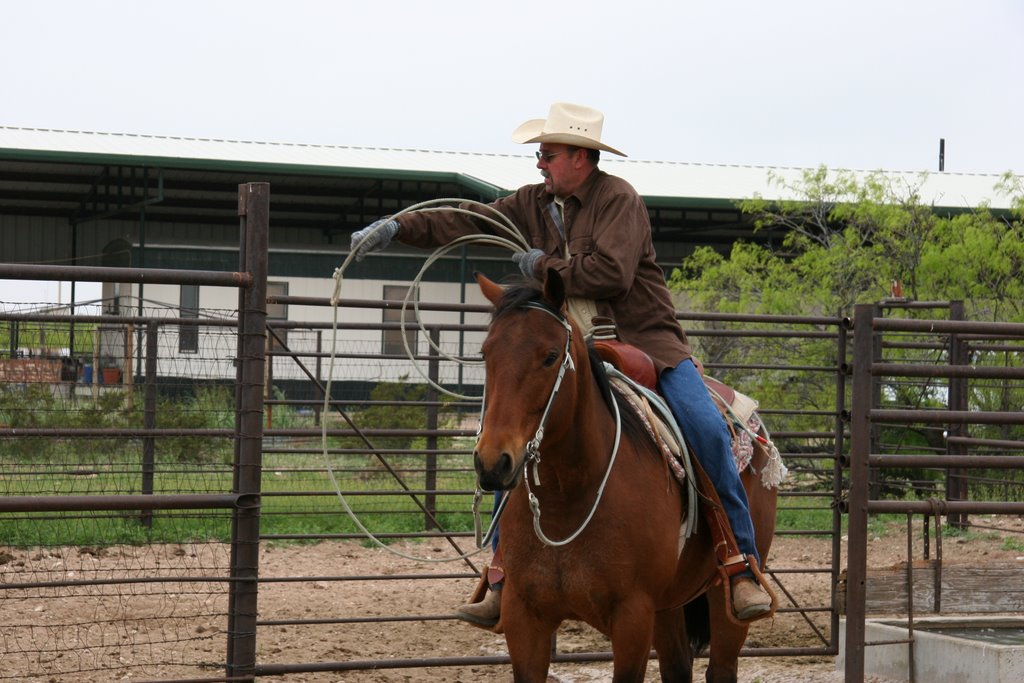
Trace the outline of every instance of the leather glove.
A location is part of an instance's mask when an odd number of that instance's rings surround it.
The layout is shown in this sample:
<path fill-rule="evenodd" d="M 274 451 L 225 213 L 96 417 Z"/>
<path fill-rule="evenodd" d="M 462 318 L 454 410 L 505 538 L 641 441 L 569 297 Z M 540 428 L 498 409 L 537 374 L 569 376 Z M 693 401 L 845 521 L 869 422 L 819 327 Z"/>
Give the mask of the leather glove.
<path fill-rule="evenodd" d="M 350 245 L 350 250 L 355 253 L 355 261 L 360 262 L 369 253 L 382 250 L 388 246 L 399 230 L 400 225 L 397 221 L 386 218 L 382 218 L 364 228 L 357 231 L 352 234 Z"/>
<path fill-rule="evenodd" d="M 523 275 L 527 278 L 536 279 L 537 277 L 535 273 L 536 267 L 539 260 L 544 255 L 544 251 L 540 249 L 534 248 L 526 252 L 522 253 L 517 252 L 512 255 L 512 259 L 519 267 Z"/>

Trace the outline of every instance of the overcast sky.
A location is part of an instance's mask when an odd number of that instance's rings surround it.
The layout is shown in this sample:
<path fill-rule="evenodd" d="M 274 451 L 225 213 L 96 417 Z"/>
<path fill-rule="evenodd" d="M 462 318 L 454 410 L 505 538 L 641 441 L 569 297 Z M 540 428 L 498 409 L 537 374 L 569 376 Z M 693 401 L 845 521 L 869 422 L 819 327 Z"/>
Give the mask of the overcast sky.
<path fill-rule="evenodd" d="M 1024 3 L 1017 0 L 775 0 L 664 0 L 398 0 L 179 1 L 64 1 L 6 3 L 0 26 L 0 125 L 177 136 L 517 154 L 531 151 L 510 141 L 511 130 L 528 118 L 543 118 L 553 100 L 588 104 L 605 112 L 604 141 L 636 159 L 710 163 L 896 170 L 937 170 L 939 138 L 946 138 L 946 171 L 999 173 L 1024 170 Z M 13 301 L 16 291 L 0 285 L 0 301 Z M 45 295 L 56 301 L 56 284 Z"/>

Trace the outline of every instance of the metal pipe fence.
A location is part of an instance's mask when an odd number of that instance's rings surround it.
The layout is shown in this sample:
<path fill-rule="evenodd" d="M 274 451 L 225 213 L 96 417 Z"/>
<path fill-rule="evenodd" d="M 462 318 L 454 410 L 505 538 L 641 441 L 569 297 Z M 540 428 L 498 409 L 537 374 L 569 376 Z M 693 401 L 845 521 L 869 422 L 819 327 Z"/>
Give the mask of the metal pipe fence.
<path fill-rule="evenodd" d="M 447 397 L 427 387 L 425 376 L 460 395 L 480 396 L 483 371 L 451 359 L 474 359 L 486 328 L 487 307 L 427 301 L 417 304 L 423 330 L 384 320 L 402 305 L 396 301 L 342 299 L 338 324 L 330 323 L 328 298 L 266 296 L 266 236 L 250 229 L 265 222 L 265 188 L 245 189 L 239 273 L 193 278 L 186 270 L 162 281 L 239 286 L 238 310 L 203 310 L 197 319 L 151 305 L 140 315 L 10 311 L 0 314 L 0 336 L 51 339 L 78 329 L 69 349 L 76 365 L 23 363 L 8 343 L 7 383 L 0 392 L 0 605 L 25 616 L 32 601 L 47 605 L 47 623 L 28 616 L 0 627 L 0 680 L 30 680 L 40 672 L 57 680 L 109 680 L 112 676 L 187 681 L 236 681 L 314 672 L 506 666 L 505 655 L 437 657 L 431 648 L 385 649 L 327 654 L 301 650 L 298 633 L 314 633 L 324 642 L 361 629 L 401 630 L 411 644 L 423 640 L 418 634 L 447 627 L 453 617 L 435 604 L 386 613 L 372 604 L 375 591 L 401 591 L 417 597 L 456 583 L 468 592 L 480 572 L 479 560 L 468 558 L 439 570 L 400 560 L 373 573 L 346 566 L 346 548 L 357 547 L 366 533 L 347 517 L 340 499 L 386 544 L 429 544 L 434 553 L 472 550 L 474 481 L 471 453 L 478 407 L 472 399 Z M 844 514 L 849 514 L 849 556 L 860 559 L 868 514 L 940 514 L 964 525 L 970 515 L 1020 508 L 967 498 L 970 491 L 1007 482 L 990 473 L 1021 474 L 1012 453 L 1024 444 L 1019 410 L 1007 408 L 1020 388 L 1018 325 L 902 321 L 856 317 L 678 314 L 707 372 L 759 400 L 761 415 L 791 472 L 780 493 L 776 548 L 810 537 L 824 539 L 829 557 L 810 560 L 773 551 L 767 573 L 783 600 L 775 622 L 759 634 L 746 656 L 827 656 L 839 652 L 837 588 L 842 571 Z M 299 561 L 267 569 L 264 553 L 308 547 L 335 559 L 326 571 Z M 582 651 L 568 651 L 562 635 L 554 645 L 554 662 L 607 662 L 598 638 Z M 279 594 L 287 588 L 327 596 L 302 612 Z M 122 372 L 117 381 L 104 384 L 96 366 L 86 382 L 84 366 L 105 357 Z M 793 586 L 805 577 L 827 584 L 828 599 L 809 598 Z M 301 309 L 310 319 L 268 320 L 267 303 Z M 81 614 L 100 615 L 103 628 L 133 635 L 116 642 L 98 636 Z M 198 329 L 194 352 L 181 342 L 184 326 Z M 122 269 L 87 274 L 126 283 Z M 403 335 L 412 342 L 413 359 L 394 344 Z M 20 266 L 6 276 L 51 273 Z M 846 593 L 848 615 L 858 599 L 855 586 Z M 908 309 L 923 314 L 938 308 L 930 303 Z M 857 627 L 847 630 L 847 661 Z M 863 569 L 850 564 L 850 586 Z M 901 501 L 911 491 L 923 499 Z"/>
<path fill-rule="evenodd" d="M 239 187 L 241 262 L 239 273 L 0 264 L 4 277 L 238 288 L 239 308 L 215 321 L 183 318 L 155 308 L 152 316 L 126 316 L 89 307 L 56 307 L 40 312 L 6 311 L 0 318 L 0 334 L 6 333 L 6 357 L 0 359 L 0 431 L 0 604 L 9 618 L 0 629 L 0 680 L 108 680 L 158 671 L 161 677 L 194 674 L 192 680 L 252 679 L 255 606 L 253 548 L 259 533 L 245 523 L 259 517 L 259 456 L 262 439 L 262 380 L 268 187 L 254 182 Z M 256 388 L 217 410 L 224 428 L 196 428 L 219 420 L 212 406 L 167 401 L 166 397 L 184 392 L 196 398 L 197 366 L 222 367 L 239 366 L 242 382 L 223 376 L 206 383 L 230 395 L 236 386 Z M 182 328 L 198 325 L 207 329 L 207 344 L 218 351 L 205 357 L 182 355 L 173 347 Z M 222 341 L 255 339 L 232 353 L 223 353 Z M 240 444 L 234 456 L 210 441 Z M 209 678 L 210 667 L 227 672 L 224 677 Z M 196 633 L 197 622 L 212 626 Z M 232 429 L 235 414 L 243 417 Z"/>
<path fill-rule="evenodd" d="M 870 515 L 901 514 L 907 515 L 908 539 L 906 605 L 902 607 L 912 639 L 915 615 L 913 573 L 912 515 L 923 515 L 925 532 L 934 517 L 938 541 L 936 578 L 942 568 L 940 517 L 945 517 L 950 526 L 968 527 L 970 515 L 1024 515 L 1024 503 L 1019 502 L 1024 488 L 1024 463 L 1019 454 L 1024 416 L 1024 358 L 1021 345 L 1004 342 L 1024 339 L 1024 324 L 884 317 L 878 305 L 858 305 L 854 316 L 853 393 L 849 463 L 849 493 L 842 506 L 849 512 L 849 559 L 846 600 L 845 680 L 851 683 L 865 680 L 865 648 L 878 643 L 865 642 L 868 581 L 867 529 Z M 911 471 L 930 473 L 936 486 L 917 500 L 886 495 L 886 474 Z M 916 386 L 920 389 L 918 405 L 897 407 L 899 387 Z M 942 603 L 942 587 L 936 580 L 934 602 L 936 611 Z M 919 384 L 907 380 L 922 378 L 944 382 Z M 950 306 L 954 318 L 961 316 L 962 306 Z M 914 359 L 892 358 L 884 355 L 919 355 Z M 913 660 L 910 656 L 909 680 L 914 680 Z M 886 439 L 881 438 L 882 430 L 891 430 Z M 929 535 L 924 535 L 927 559 Z M 991 437 L 1015 435 L 1019 439 Z"/>
<path fill-rule="evenodd" d="M 207 357 L 223 355 L 222 334 L 234 328 L 213 310 L 196 320 L 158 311 L 140 316 L 74 316 L 15 313 L 9 319 L 54 325 L 134 325 L 138 357 L 121 361 L 132 384 L 87 385 L 81 380 L 64 383 L 61 407 L 35 412 L 96 417 L 95 403 L 130 390 L 143 395 L 131 414 L 142 413 L 136 425 L 94 427 L 83 419 L 72 425 L 0 425 L 0 434 L 20 443 L 92 444 L 105 464 L 41 459 L 9 463 L 6 470 L 24 478 L 43 471 L 49 479 L 73 472 L 99 473 L 84 491 L 56 484 L 47 498 L 22 497 L 16 511 L 49 515 L 51 524 L 101 526 L 101 518 L 68 514 L 129 511 L 148 534 L 192 534 L 198 518 L 182 518 L 183 511 L 205 504 L 200 530 L 210 546 L 208 566 L 180 573 L 181 581 L 223 585 L 231 598 L 219 593 L 230 645 L 222 655 L 172 668 L 182 681 L 218 665 L 235 680 L 279 671 L 350 670 L 427 665 L 458 666 L 463 657 L 394 659 L 392 653 L 331 664 L 253 658 L 253 647 L 280 625 L 310 630 L 331 622 L 356 628 L 365 623 L 431 626 L 452 619 L 446 614 L 347 615 L 331 613 L 287 617 L 243 603 L 279 585 L 355 585 L 368 592 L 380 581 L 401 582 L 405 591 L 447 580 L 470 586 L 480 570 L 477 561 L 466 560 L 458 571 L 361 575 L 338 571 L 329 575 L 252 576 L 253 558 L 236 559 L 227 544 L 358 542 L 365 534 L 346 522 L 336 496 L 343 495 L 384 541 L 439 541 L 464 550 L 472 547 L 471 505 L 474 489 L 470 457 L 478 404 L 427 394 L 404 353 L 384 353 L 382 335 L 400 324 L 345 319 L 336 327 L 343 344 L 332 354 L 333 324 L 269 321 L 270 334 L 260 340 L 267 363 L 258 383 L 266 409 L 260 415 L 260 462 L 247 467 L 261 476 L 241 487 L 225 450 L 238 438 L 226 393 L 201 404 L 195 399 L 233 385 L 228 364 Z M 843 425 L 845 362 L 835 347 L 846 331 L 840 319 L 721 316 L 696 316 L 685 321 L 711 372 L 759 397 L 748 379 L 764 372 L 789 372 L 817 391 L 809 400 L 764 406 L 763 413 L 798 482 L 783 492 L 782 510 L 791 509 L 798 520 L 779 530 L 780 537 L 824 536 L 839 541 L 833 477 L 846 435 Z M 473 369 L 459 371 L 425 344 L 426 336 L 454 356 L 475 357 L 474 341 L 486 330 L 485 307 L 421 303 L 421 311 L 466 314 L 467 324 L 428 323 L 415 355 L 442 384 L 478 396 L 483 377 Z M 753 654 L 835 652 L 836 632 L 829 604 L 803 604 L 796 596 L 779 614 L 808 630 L 804 646 L 768 646 L 749 650 Z M 105 585 L 169 584 L 178 578 L 162 576 L 154 565 L 131 576 L 95 579 Z M 782 588 L 799 572 L 834 577 L 838 566 L 805 567 L 775 562 L 771 574 Z M 200 353 L 182 359 L 175 335 L 182 323 L 199 327 Z M 750 350 L 781 345 L 793 348 L 809 345 L 791 361 L 757 362 L 772 352 Z M 238 517 L 259 512 L 259 537 L 240 536 Z M 354 309 L 394 309 L 393 301 L 354 304 Z M 338 361 L 325 411 L 329 357 Z M 580 653 L 558 653 L 555 661 L 587 659 Z M 303 298 L 302 305 L 326 307 L 328 300 Z M 202 490 L 221 486 L 246 493 L 228 494 Z M 245 625 L 232 614 L 260 615 Z M 606 662 L 608 653 L 594 652 L 589 658 Z M 275 297 L 277 303 L 297 305 L 290 297 Z M 508 658 L 496 657 L 485 660 L 500 665 Z M 165 531 L 173 521 L 182 531 Z M 215 513 L 223 504 L 230 517 Z M 231 567 L 248 564 L 248 573 Z"/>

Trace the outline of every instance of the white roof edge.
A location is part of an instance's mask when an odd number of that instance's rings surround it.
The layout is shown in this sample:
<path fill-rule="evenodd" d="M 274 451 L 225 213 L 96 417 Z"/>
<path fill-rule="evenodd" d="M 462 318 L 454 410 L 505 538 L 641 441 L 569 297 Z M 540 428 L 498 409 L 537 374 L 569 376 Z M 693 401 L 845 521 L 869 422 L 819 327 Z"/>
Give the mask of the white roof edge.
<path fill-rule="evenodd" d="M 253 141 L 19 127 L 0 125 L 0 149 L 58 153 L 69 153 L 323 167 L 339 167 L 461 174 L 508 191 L 539 180 L 532 156 L 507 154 Z M 607 158 L 602 158 L 602 167 L 630 182 L 645 197 L 739 200 L 759 196 L 769 199 L 797 199 L 769 179 L 772 174 L 791 184 L 799 180 L 809 168 Z M 916 171 L 829 169 L 830 173 L 853 172 L 859 179 L 878 172 L 917 190 L 923 203 L 946 207 L 974 207 L 986 203 L 994 208 L 1009 208 L 1011 198 L 997 189 L 1005 174 Z"/>

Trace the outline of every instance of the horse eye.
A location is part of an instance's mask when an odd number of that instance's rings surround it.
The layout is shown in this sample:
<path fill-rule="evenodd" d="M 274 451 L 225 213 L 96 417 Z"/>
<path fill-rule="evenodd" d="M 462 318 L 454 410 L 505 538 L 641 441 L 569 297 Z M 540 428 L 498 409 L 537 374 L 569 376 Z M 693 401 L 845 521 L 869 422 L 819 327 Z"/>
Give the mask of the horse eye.
<path fill-rule="evenodd" d="M 543 363 L 543 367 L 551 367 L 558 360 L 559 354 L 557 351 L 553 350 L 548 353 L 548 354 Z"/>

